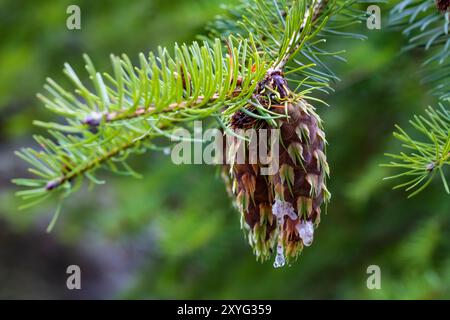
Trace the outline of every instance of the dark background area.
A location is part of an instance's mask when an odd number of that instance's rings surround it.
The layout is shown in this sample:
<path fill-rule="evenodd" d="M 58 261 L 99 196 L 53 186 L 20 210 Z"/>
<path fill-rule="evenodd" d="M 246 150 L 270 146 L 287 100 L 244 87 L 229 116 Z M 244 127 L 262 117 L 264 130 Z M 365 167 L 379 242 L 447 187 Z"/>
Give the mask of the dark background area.
<path fill-rule="evenodd" d="M 26 165 L 13 155 L 15 149 L 33 144 L 31 136 L 41 130 L 31 125 L 34 119 L 49 120 L 52 116 L 34 96 L 42 90 L 46 76 L 67 84 L 61 69 L 67 60 L 78 72 L 84 69 L 81 53 L 88 53 L 100 70 L 110 70 L 109 53 L 127 53 L 135 62 L 139 53 L 153 50 L 158 46 L 193 40 L 196 34 L 203 33 L 205 24 L 222 11 L 219 6 L 223 0 L 131 1 L 0 1 L 0 298 L 79 298 L 292 299 L 337 298 L 437 299 L 450 297 L 450 203 L 439 180 L 413 199 L 407 200 L 404 191 L 391 191 L 393 185 L 381 178 L 393 173 L 378 165 L 387 161 L 382 153 L 398 151 L 400 145 L 391 138 L 394 123 L 406 126 L 412 115 L 437 102 L 420 83 L 419 66 L 424 59 L 422 51 L 398 54 L 405 41 L 401 34 L 387 29 L 388 7 L 382 7 L 382 29 L 370 31 L 362 24 L 353 30 L 369 36 L 367 41 L 336 39 L 328 44 L 331 48 L 346 49 L 347 62 L 331 66 L 343 80 L 335 85 L 336 93 L 323 97 L 332 107 L 318 106 L 318 113 L 323 117 L 328 141 L 328 155 L 332 177 L 330 183 L 332 200 L 316 234 L 314 244 L 303 252 L 297 262 L 286 268 L 274 269 L 271 262 L 257 262 L 240 229 L 238 214 L 232 207 L 216 168 L 204 165 L 176 166 L 163 153 L 148 153 L 133 160 L 134 167 L 145 176 L 142 180 L 104 176 L 108 183 L 91 191 L 86 189 L 67 201 L 53 233 L 47 234 L 45 230 L 55 208 L 55 203 L 48 203 L 33 210 L 19 211 L 12 178 L 26 176 Z M 82 272 L 82 291 L 69 291 L 66 287 L 66 267 L 72 264 L 80 265 Z M 82 30 L 66 29 L 66 7 L 71 4 L 80 5 Z M 382 277 L 382 290 L 369 290 L 366 285 L 368 265 L 380 265 Z"/>

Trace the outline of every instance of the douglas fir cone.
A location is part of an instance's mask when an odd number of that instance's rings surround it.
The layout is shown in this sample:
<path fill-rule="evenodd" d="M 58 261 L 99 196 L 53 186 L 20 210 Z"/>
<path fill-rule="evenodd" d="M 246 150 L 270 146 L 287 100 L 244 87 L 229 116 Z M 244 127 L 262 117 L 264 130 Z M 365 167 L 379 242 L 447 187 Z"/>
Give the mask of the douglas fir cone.
<path fill-rule="evenodd" d="M 224 165 L 223 176 L 241 214 L 242 227 L 248 231 L 248 239 L 257 257 L 263 260 L 270 258 L 274 251 L 276 252 L 274 267 L 284 266 L 287 259 L 296 258 L 305 246 L 310 246 L 313 241 L 314 229 L 320 223 L 321 204 L 330 200 L 330 194 L 326 187 L 326 177 L 329 173 L 325 152 L 326 141 L 319 116 L 314 112 L 314 108 L 301 97 L 293 95 L 289 90 L 285 79 L 280 71 L 271 71 L 258 87 L 255 95 L 262 106 L 275 113 L 287 116 L 277 119 L 277 127 L 264 120 L 252 117 L 250 112 L 237 111 L 231 118 L 230 125 L 233 129 L 279 129 L 279 149 L 277 154 L 270 149 L 268 158 L 272 161 L 279 161 L 278 170 L 275 174 L 261 175 L 261 163 L 249 163 L 248 159 L 242 164 L 231 162 Z M 243 144 L 247 155 L 249 145 L 244 139 L 232 138 L 233 144 Z M 247 110 L 255 110 L 251 106 L 247 106 Z"/>

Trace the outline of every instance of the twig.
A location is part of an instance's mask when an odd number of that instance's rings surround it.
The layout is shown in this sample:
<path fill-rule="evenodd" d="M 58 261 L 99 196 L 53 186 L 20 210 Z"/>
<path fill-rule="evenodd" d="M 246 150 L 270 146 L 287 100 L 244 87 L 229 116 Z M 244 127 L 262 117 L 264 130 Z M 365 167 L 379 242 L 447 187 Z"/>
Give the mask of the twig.
<path fill-rule="evenodd" d="M 180 103 L 173 103 L 169 105 L 165 108 L 159 111 L 153 106 L 146 108 L 141 107 L 136 109 L 135 111 L 131 113 L 128 110 L 109 112 L 106 111 L 101 113 L 97 112 L 93 112 L 82 120 L 82 123 L 95 127 L 99 125 L 102 121 L 107 122 L 113 122 L 123 120 L 128 120 L 140 117 L 145 116 L 168 113 L 172 112 L 192 106 L 201 104 L 205 102 L 204 96 L 199 96 L 195 102 L 191 103 L 184 101 Z M 216 93 L 208 101 L 209 103 L 213 103 L 220 98 L 220 94 Z M 238 96 L 242 92 L 240 89 L 232 92 L 229 96 L 231 98 Z"/>

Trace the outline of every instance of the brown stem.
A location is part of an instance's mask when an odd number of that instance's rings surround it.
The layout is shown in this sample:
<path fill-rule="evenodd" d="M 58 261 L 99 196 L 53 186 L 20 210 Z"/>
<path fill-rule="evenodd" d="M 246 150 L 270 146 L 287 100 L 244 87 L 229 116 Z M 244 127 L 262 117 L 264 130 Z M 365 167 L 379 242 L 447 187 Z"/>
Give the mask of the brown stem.
<path fill-rule="evenodd" d="M 192 103 L 188 103 L 184 101 L 180 103 L 173 103 L 169 105 L 165 108 L 159 111 L 153 106 L 146 108 L 141 107 L 136 109 L 135 111 L 131 113 L 128 110 L 109 112 L 106 111 L 102 113 L 93 113 L 85 118 L 81 123 L 95 127 L 99 125 L 102 121 L 107 122 L 113 122 L 123 120 L 128 120 L 144 116 L 147 116 L 155 114 L 163 114 L 172 112 L 189 107 L 201 104 L 205 102 L 205 96 L 199 96 L 196 101 Z M 217 93 L 210 98 L 209 97 L 208 103 L 212 103 L 216 101 L 220 98 L 220 95 Z M 238 89 L 229 94 L 229 98 L 233 98 L 239 95 L 242 91 Z"/>

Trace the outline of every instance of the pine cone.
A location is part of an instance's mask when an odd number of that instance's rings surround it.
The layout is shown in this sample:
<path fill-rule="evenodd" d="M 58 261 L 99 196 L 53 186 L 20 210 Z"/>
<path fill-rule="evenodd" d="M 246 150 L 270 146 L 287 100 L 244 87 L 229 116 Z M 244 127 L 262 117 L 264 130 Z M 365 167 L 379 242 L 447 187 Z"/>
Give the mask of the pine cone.
<path fill-rule="evenodd" d="M 436 0 L 436 6 L 439 10 L 440 12 L 444 13 L 450 10 L 450 0 Z"/>
<path fill-rule="evenodd" d="M 224 165 L 223 175 L 229 186 L 229 190 L 235 198 L 235 203 L 242 216 L 241 224 L 248 232 L 249 243 L 253 247 L 257 258 L 264 260 L 268 259 L 276 248 L 275 268 L 284 265 L 286 259 L 296 258 L 304 246 L 310 246 L 313 239 L 314 227 L 319 224 L 322 203 L 329 200 L 330 196 L 325 184 L 325 176 L 329 174 L 329 170 L 324 151 L 325 143 L 325 136 L 322 130 L 320 118 L 316 115 L 312 106 L 302 99 L 290 97 L 286 107 L 276 106 L 270 110 L 289 116 L 279 120 L 280 145 L 278 154 L 279 164 L 279 171 L 272 175 L 261 175 L 261 163 L 251 164 L 247 162 L 243 164 Z M 266 122 L 243 120 L 244 114 L 238 110 L 231 122 L 234 129 L 242 129 L 236 125 L 252 123 L 258 129 L 269 128 Z M 234 138 L 232 147 L 237 148 L 240 144 L 244 144 L 248 155 L 248 146 L 243 139 Z M 271 157 L 278 156 L 271 153 Z"/>

